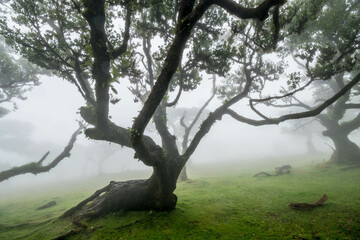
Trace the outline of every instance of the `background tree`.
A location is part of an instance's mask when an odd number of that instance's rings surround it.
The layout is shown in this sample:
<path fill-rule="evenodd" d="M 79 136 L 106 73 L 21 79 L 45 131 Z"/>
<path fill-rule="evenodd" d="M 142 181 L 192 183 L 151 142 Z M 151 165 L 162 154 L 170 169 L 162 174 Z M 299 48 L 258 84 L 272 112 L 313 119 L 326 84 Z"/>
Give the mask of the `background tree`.
<path fill-rule="evenodd" d="M 135 157 L 154 170 L 150 179 L 124 182 L 113 182 L 65 213 L 70 216 L 92 201 L 91 205 L 80 213 L 80 216 L 92 216 L 120 210 L 172 210 L 176 207 L 177 198 L 174 192 L 180 171 L 214 123 L 227 114 L 240 121 L 254 125 L 277 124 L 286 120 L 314 116 L 331 104 L 355 85 L 360 79 L 359 74 L 338 93 L 312 110 L 300 113 L 284 115 L 278 118 L 268 118 L 261 114 L 264 119 L 256 120 L 243 117 L 230 109 L 234 104 L 248 96 L 250 92 L 257 91 L 265 79 L 276 80 L 280 69 L 262 58 L 264 54 L 275 50 L 278 41 L 282 41 L 286 37 L 282 31 L 288 23 L 298 26 L 305 24 L 299 20 L 316 18 L 316 13 L 322 6 L 322 1 L 311 2 L 309 8 L 314 9 L 298 15 L 296 4 L 282 8 L 286 1 L 272 0 L 265 0 L 260 3 L 249 1 L 241 5 L 230 0 L 172 1 L 99 1 L 95 0 L 77 1 L 55 1 L 15 0 L 9 6 L 13 22 L 6 19 L 0 22 L 0 33 L 24 56 L 32 62 L 47 69 L 73 83 L 87 102 L 87 107 L 81 108 L 80 114 L 85 121 L 93 126 L 85 130 L 86 137 L 112 142 L 135 150 Z M 184 53 L 189 53 L 189 59 L 201 56 L 203 60 L 196 60 L 194 67 L 210 73 L 214 72 L 219 75 L 229 72 L 231 68 L 237 68 L 242 74 L 238 79 L 237 86 L 221 105 L 206 117 L 184 154 L 180 154 L 176 144 L 176 137 L 167 129 L 166 107 L 169 103 L 168 96 L 172 89 L 172 84 L 176 83 L 174 76 L 181 67 Z M 136 28 L 135 21 L 144 17 L 155 26 L 153 30 L 165 46 L 159 48 L 159 65 L 148 93 L 140 111 L 129 128 L 123 127 L 109 118 L 109 103 L 118 101 L 112 97 L 111 89 L 116 95 L 117 81 L 122 81 L 121 77 L 129 77 L 129 81 L 141 77 L 145 78 L 147 69 L 139 69 L 136 46 L 139 42 L 139 37 L 130 30 Z M 231 35 L 227 38 L 217 39 L 196 26 L 210 27 L 211 20 L 225 14 L 230 19 L 241 19 L 233 29 L 236 36 Z M 161 139 L 161 145 L 143 133 L 152 118 Z M 192 39 L 205 37 L 207 44 L 198 46 Z M 220 22 L 214 25 L 225 31 L 230 24 Z M 160 27 L 167 24 L 170 30 L 164 34 Z M 166 13 L 174 19 L 170 22 L 164 21 Z M 248 38 L 245 29 L 248 34 L 255 34 L 255 38 Z M 245 21 L 245 19 L 255 19 L 258 21 Z"/>
<path fill-rule="evenodd" d="M 342 89 L 345 85 L 354 76 L 359 73 L 360 67 L 359 61 L 360 33 L 360 3 L 357 1 L 344 1 L 332 0 L 327 2 L 320 17 L 305 28 L 303 36 L 289 43 L 289 47 L 288 51 L 292 53 L 294 59 L 307 75 L 320 80 L 314 83 L 314 87 L 313 102 L 317 102 L 322 101 Z M 335 148 L 331 158 L 331 162 L 342 163 L 358 163 L 360 160 L 360 147 L 349 139 L 349 134 L 360 127 L 360 114 L 357 110 L 359 109 L 358 86 L 344 94 L 341 98 L 328 108 L 327 113 L 318 115 L 317 118 L 321 124 L 325 127 L 326 131 L 323 131 L 323 135 L 328 137 L 333 141 Z M 293 96 L 288 102 L 291 105 L 307 109 L 311 109 L 311 107 Z M 291 84 L 298 84 L 297 81 L 301 81 L 299 73 L 294 73 Z M 312 66 L 315 54 L 320 54 L 319 59 L 316 65 Z M 301 50 L 295 51 L 298 46 Z M 309 44 L 308 39 L 312 39 Z"/>
<path fill-rule="evenodd" d="M 200 121 L 206 117 L 204 116 L 210 113 L 206 108 L 215 96 L 216 94 L 216 78 L 213 74 L 213 86 L 212 93 L 208 100 L 205 102 L 201 108 L 190 108 L 192 109 L 184 108 L 179 108 L 171 109 L 168 114 L 168 123 L 172 128 L 175 136 L 181 136 L 178 143 L 181 147 L 181 152 L 184 154 L 186 151 L 191 140 L 190 138 L 194 136 L 194 129 L 200 125 Z M 188 181 L 187 169 L 185 164 L 179 176 L 179 180 L 184 181 Z"/>
<path fill-rule="evenodd" d="M 311 119 L 295 120 L 297 121 L 288 122 L 289 127 L 286 127 L 282 128 L 282 132 L 287 134 L 296 135 L 302 136 L 306 138 L 306 154 L 311 155 L 313 155 L 321 153 L 316 147 L 314 143 L 314 135 L 318 135 L 322 137 L 321 132 L 323 129 L 319 122 L 318 122 L 316 118 L 309 118 Z"/>
<path fill-rule="evenodd" d="M 25 92 L 31 90 L 31 88 L 40 84 L 38 77 L 39 72 L 40 74 L 39 68 L 35 67 L 25 60 L 20 58 L 16 59 L 16 56 L 12 53 L 10 49 L 4 42 L 3 38 L 0 38 L 0 118 L 7 114 L 10 110 L 3 105 L 6 103 L 13 103 L 13 109 L 16 109 L 18 107 L 14 101 L 15 99 L 24 100 L 27 98 L 24 95 Z"/>

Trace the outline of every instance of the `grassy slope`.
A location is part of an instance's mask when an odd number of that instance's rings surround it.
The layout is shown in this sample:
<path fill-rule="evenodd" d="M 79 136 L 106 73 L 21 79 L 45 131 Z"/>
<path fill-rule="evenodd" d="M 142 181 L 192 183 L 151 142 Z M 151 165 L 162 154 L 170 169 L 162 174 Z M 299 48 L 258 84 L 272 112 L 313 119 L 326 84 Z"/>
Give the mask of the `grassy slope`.
<path fill-rule="evenodd" d="M 348 171 L 340 171 L 341 167 L 333 166 L 325 171 L 316 169 L 309 165 L 304 167 L 295 167 L 292 174 L 276 177 L 266 177 L 252 178 L 255 169 L 248 173 L 240 171 L 236 165 L 229 164 L 220 170 L 206 169 L 190 173 L 191 176 L 200 176 L 188 182 L 179 184 L 176 192 L 179 198 L 177 209 L 171 213 L 140 212 L 116 213 L 97 220 L 83 220 L 86 224 L 90 226 L 89 230 L 70 239 L 360 239 L 360 168 L 353 169 Z M 0 201 L 0 239 L 49 239 L 74 228 L 69 219 L 57 220 L 56 216 L 90 194 L 99 186 L 93 189 L 85 186 L 102 184 L 87 182 L 87 184 L 72 185 L 71 188 L 54 190 L 28 198 L 12 199 L 4 199 Z M 329 198 L 325 205 L 310 211 L 293 211 L 287 206 L 291 202 L 312 202 L 321 197 L 324 193 L 328 193 Z M 51 200 L 55 200 L 59 203 L 54 207 L 40 211 L 34 211 L 37 207 Z"/>

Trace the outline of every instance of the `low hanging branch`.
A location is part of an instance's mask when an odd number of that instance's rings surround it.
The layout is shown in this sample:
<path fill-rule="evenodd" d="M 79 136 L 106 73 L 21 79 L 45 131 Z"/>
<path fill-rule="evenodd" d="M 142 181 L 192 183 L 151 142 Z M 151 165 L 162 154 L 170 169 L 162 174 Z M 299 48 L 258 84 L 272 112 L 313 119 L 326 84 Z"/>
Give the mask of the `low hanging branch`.
<path fill-rule="evenodd" d="M 83 123 L 79 122 L 79 127 L 72 135 L 69 142 L 61 154 L 56 157 L 52 162 L 47 165 L 43 165 L 44 160 L 46 159 L 50 152 L 45 153 L 43 157 L 37 162 L 31 162 L 27 164 L 18 167 L 14 167 L 8 170 L 7 170 L 0 172 L 0 182 L 1 182 L 15 176 L 24 174 L 29 173 L 36 175 L 40 173 L 47 172 L 56 166 L 65 158 L 70 156 L 70 153 L 72 149 L 77 137 L 80 133 L 83 128 L 85 127 Z"/>
<path fill-rule="evenodd" d="M 324 194 L 319 200 L 313 203 L 291 203 L 290 202 L 289 207 L 295 210 L 309 210 L 315 207 L 321 206 L 326 202 L 328 198 L 327 194 Z"/>
<path fill-rule="evenodd" d="M 346 85 L 339 91 L 334 95 L 318 106 L 310 110 L 302 112 L 290 114 L 283 115 L 279 117 L 275 118 L 270 118 L 263 116 L 264 120 L 256 120 L 244 117 L 238 114 L 234 111 L 230 109 L 226 109 L 226 113 L 232 117 L 236 120 L 249 124 L 249 125 L 258 126 L 278 124 L 285 121 L 290 120 L 305 118 L 311 117 L 315 116 L 319 114 L 326 108 L 335 102 L 353 87 L 360 82 L 360 72 Z"/>

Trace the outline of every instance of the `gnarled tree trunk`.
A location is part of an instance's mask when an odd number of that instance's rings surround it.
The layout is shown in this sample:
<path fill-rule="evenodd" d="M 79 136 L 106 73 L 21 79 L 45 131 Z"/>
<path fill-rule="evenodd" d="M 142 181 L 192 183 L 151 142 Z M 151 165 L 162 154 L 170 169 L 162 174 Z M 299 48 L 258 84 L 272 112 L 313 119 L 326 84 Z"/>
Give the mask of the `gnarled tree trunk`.
<path fill-rule="evenodd" d="M 139 180 L 133 180 L 122 182 L 112 182 L 104 188 L 97 191 L 90 197 L 86 199 L 73 208 L 65 212 L 63 216 L 71 216 L 75 214 L 78 216 L 97 216 L 121 210 L 127 211 L 130 210 L 146 210 L 167 211 L 175 209 L 177 201 L 177 197 L 174 193 L 176 186 L 176 182 L 182 168 L 182 167 L 174 163 L 178 162 L 169 160 L 162 166 L 153 167 L 153 173 L 149 179 Z M 82 209 L 88 203 L 90 203 L 89 207 Z"/>
<path fill-rule="evenodd" d="M 360 163 L 360 148 L 354 142 L 350 141 L 347 135 L 338 133 L 338 134 L 333 135 L 329 135 L 329 136 L 332 140 L 333 141 L 335 146 L 335 150 L 332 155 L 331 158 L 331 162 L 345 164 L 349 164 Z"/>

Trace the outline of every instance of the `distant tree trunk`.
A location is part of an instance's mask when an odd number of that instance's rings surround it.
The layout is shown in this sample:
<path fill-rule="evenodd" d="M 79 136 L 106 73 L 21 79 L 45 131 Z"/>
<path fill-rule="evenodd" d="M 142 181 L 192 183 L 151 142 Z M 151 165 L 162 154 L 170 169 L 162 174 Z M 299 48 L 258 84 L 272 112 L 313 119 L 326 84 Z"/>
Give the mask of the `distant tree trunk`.
<path fill-rule="evenodd" d="M 344 117 L 347 109 L 352 109 L 347 107 L 347 103 L 350 99 L 350 92 L 346 92 L 333 106 L 330 106 L 327 115 L 317 115 L 322 125 L 326 127 L 327 130 L 323 132 L 323 135 L 331 138 L 335 146 L 335 149 L 331 157 L 330 161 L 335 163 L 346 164 L 356 164 L 360 163 L 360 148 L 354 142 L 350 141 L 348 137 L 350 133 L 356 130 L 360 127 L 360 113 L 358 113 L 356 117 L 350 120 L 346 121 L 340 121 L 344 119 Z M 336 83 L 333 87 L 335 92 L 342 88 L 345 84 L 344 79 L 344 72 L 343 74 L 339 74 L 335 77 Z M 354 109 L 358 109 L 356 106 Z"/>
<path fill-rule="evenodd" d="M 187 181 L 188 179 L 186 167 L 186 165 L 184 165 L 184 166 L 180 173 L 179 178 L 180 181 Z"/>
<path fill-rule="evenodd" d="M 309 154 L 310 155 L 319 153 L 317 149 L 316 149 L 312 140 L 312 134 L 309 134 L 305 137 L 307 138 L 306 142 L 307 148 L 307 154 Z"/>
<path fill-rule="evenodd" d="M 333 141 L 335 146 L 335 150 L 332 155 L 331 158 L 331 162 L 345 164 L 349 164 L 360 163 L 360 148 L 354 142 L 350 141 L 347 135 L 343 134 L 338 134 L 334 135 L 329 135 L 329 136 L 332 140 Z"/>
<path fill-rule="evenodd" d="M 183 155 L 186 151 L 188 147 L 188 141 L 191 128 L 184 128 L 185 130 L 185 132 L 182 143 L 182 153 Z M 187 181 L 188 179 L 187 173 L 186 164 L 185 164 L 182 169 L 179 176 L 178 180 L 181 181 Z"/>

